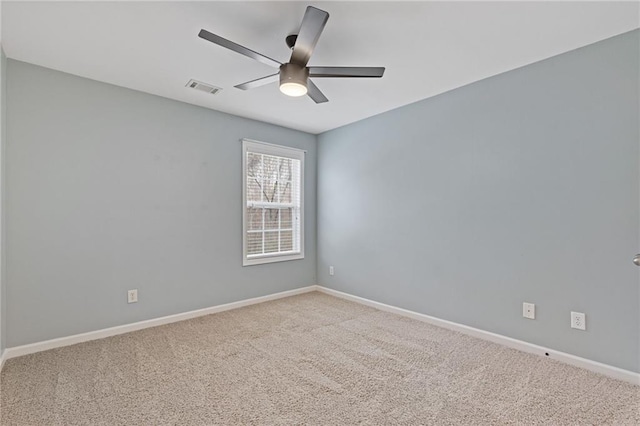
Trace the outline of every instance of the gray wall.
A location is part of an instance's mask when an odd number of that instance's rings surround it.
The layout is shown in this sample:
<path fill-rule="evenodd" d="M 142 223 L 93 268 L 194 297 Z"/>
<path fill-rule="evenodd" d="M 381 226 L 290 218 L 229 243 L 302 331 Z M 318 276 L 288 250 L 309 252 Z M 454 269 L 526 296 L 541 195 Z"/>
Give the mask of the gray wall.
<path fill-rule="evenodd" d="M 129 323 L 315 284 L 316 136 L 253 121 L 11 60 L 8 61 L 7 229 L 7 300 L 8 347 Z M 306 149 L 305 204 L 305 259 L 242 268 L 241 195 L 241 142 L 243 137 Z M 127 289 L 139 289 L 139 303 L 126 304 Z"/>
<path fill-rule="evenodd" d="M 5 197 L 6 193 L 5 188 L 5 176 L 6 170 L 5 165 L 6 139 L 6 96 L 7 92 L 6 75 L 6 70 L 7 60 L 4 52 L 0 45 L 0 356 L 6 347 L 6 299 L 5 295 L 6 289 L 6 275 L 5 260 L 6 256 L 5 243 Z"/>
<path fill-rule="evenodd" d="M 631 259 L 639 248 L 639 68 L 639 31 L 635 31 L 437 96 L 321 135 L 318 150 L 318 282 L 331 288 L 523 340 L 634 371 L 639 371 L 639 274 Z M 570 310 L 587 313 L 587 332 L 572 330 L 569 326 Z M 523 301 L 536 303 L 537 320 L 522 319 Z M 335 266 L 335 277 L 328 276 L 328 265 Z"/>

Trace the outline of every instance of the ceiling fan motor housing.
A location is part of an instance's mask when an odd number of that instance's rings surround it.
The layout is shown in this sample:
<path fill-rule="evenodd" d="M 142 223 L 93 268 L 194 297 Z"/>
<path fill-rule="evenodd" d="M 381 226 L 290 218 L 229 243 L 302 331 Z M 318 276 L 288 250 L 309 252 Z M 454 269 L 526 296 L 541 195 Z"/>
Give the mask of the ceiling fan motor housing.
<path fill-rule="evenodd" d="M 280 85 L 287 83 L 294 83 L 302 85 L 307 88 L 307 82 L 309 75 L 309 69 L 298 65 L 293 63 L 285 63 L 280 66 Z"/>

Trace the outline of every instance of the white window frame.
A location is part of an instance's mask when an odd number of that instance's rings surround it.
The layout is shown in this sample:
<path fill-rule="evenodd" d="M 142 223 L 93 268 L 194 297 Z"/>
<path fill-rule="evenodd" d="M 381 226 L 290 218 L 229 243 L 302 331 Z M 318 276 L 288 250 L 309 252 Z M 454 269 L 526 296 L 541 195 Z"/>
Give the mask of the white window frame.
<path fill-rule="evenodd" d="M 304 162 L 305 155 L 306 151 L 294 148 L 257 141 L 249 139 L 242 139 L 242 236 L 243 258 L 243 266 L 247 266 L 277 262 L 304 259 Z M 247 246 L 248 217 L 247 212 L 247 153 L 249 152 L 295 159 L 300 161 L 300 183 L 299 234 L 300 242 L 299 247 L 299 251 L 291 254 L 265 254 L 249 256 Z"/>

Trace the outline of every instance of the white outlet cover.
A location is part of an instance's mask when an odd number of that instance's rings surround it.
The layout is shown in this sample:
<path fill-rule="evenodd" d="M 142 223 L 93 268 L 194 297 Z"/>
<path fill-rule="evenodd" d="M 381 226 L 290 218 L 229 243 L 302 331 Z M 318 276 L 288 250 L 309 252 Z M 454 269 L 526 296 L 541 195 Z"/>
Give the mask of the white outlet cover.
<path fill-rule="evenodd" d="M 133 289 L 135 290 L 129 290 L 128 293 L 128 303 L 137 303 L 138 299 L 137 289 Z"/>
<path fill-rule="evenodd" d="M 573 312 L 572 310 L 571 315 L 571 328 L 577 329 L 580 330 L 586 330 L 586 315 L 583 313 L 577 312 Z"/>
<path fill-rule="evenodd" d="M 329 275 L 333 276 L 334 274 L 334 268 L 333 266 L 329 266 Z"/>
<path fill-rule="evenodd" d="M 535 304 L 531 303 L 524 302 L 523 305 L 523 317 L 526 318 L 531 319 L 535 319 Z"/>

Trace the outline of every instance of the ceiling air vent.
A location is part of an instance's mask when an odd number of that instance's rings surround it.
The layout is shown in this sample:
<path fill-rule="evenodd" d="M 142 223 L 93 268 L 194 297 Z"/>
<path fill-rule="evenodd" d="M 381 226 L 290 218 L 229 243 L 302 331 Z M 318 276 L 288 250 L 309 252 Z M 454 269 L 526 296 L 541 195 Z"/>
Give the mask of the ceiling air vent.
<path fill-rule="evenodd" d="M 187 84 L 186 87 L 187 87 L 208 93 L 214 95 L 218 93 L 218 92 L 222 90 L 223 89 L 215 86 L 214 86 L 195 80 L 191 79 Z"/>

